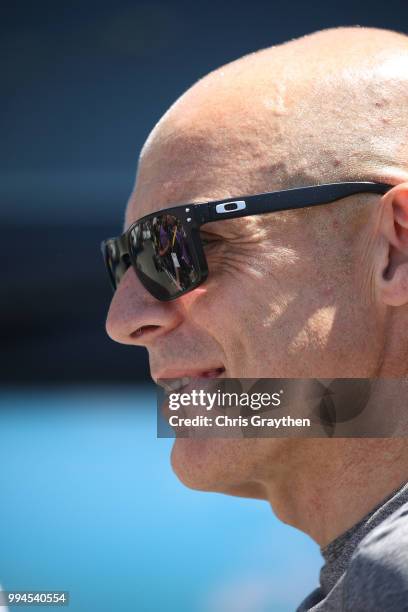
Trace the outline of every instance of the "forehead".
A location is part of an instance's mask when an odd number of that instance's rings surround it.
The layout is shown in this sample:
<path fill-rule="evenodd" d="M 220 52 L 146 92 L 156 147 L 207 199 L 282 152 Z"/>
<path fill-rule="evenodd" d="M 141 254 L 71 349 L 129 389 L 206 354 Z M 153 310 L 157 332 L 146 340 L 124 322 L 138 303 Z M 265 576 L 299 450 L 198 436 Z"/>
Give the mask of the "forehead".
<path fill-rule="evenodd" d="M 164 208 L 180 204 L 222 199 L 281 188 L 286 183 L 291 171 L 289 167 L 291 158 L 285 154 L 284 140 L 282 136 L 283 127 L 279 125 L 278 117 L 268 113 L 263 123 L 263 130 L 259 129 L 259 113 L 254 112 L 255 100 L 251 106 L 247 103 L 229 102 L 220 97 L 208 105 L 190 100 L 187 106 L 183 103 L 164 117 L 154 129 L 143 150 L 140 158 L 135 188 L 129 200 L 126 215 L 126 226 L 143 216 Z M 264 99 L 257 102 L 264 105 Z"/>
<path fill-rule="evenodd" d="M 226 199 L 232 197 L 273 190 L 272 182 L 267 183 L 258 176 L 256 168 L 243 168 L 244 165 L 249 166 L 250 162 L 242 163 L 242 158 L 232 162 L 228 157 L 224 156 L 222 150 L 214 151 L 213 155 L 188 154 L 183 147 L 181 152 L 170 157 L 164 149 L 151 163 L 146 164 L 145 160 L 141 162 L 135 188 L 129 199 L 126 211 L 125 223 L 126 227 L 140 218 L 156 211 L 181 204 L 192 204 L 209 201 Z"/>
<path fill-rule="evenodd" d="M 217 161 L 210 156 L 204 155 L 204 148 L 197 143 L 196 147 L 192 147 L 190 142 L 182 144 L 177 138 L 177 142 L 158 144 L 145 155 L 140 160 L 135 188 L 129 200 L 126 212 L 126 225 L 130 224 L 141 217 L 165 208 L 185 203 L 195 203 L 224 197 L 226 192 L 222 190 L 224 169 L 221 160 Z"/>
<path fill-rule="evenodd" d="M 321 182 L 321 174 L 323 170 L 327 173 L 328 160 L 337 155 L 334 145 L 329 151 L 325 145 L 324 170 L 321 159 L 321 123 L 313 105 L 307 105 L 306 85 L 300 83 L 277 87 L 278 75 L 266 79 L 257 73 L 249 78 L 247 70 L 245 74 L 231 75 L 225 79 L 221 73 L 209 82 L 198 83 L 173 105 L 153 130 L 144 147 L 140 159 L 136 184 L 126 211 L 126 227 L 143 216 L 164 208 L 186 203 L 214 200 L 265 192 Z M 333 173 L 337 174 L 341 170 L 336 156 Z M 327 183 L 332 178 L 327 175 Z"/>

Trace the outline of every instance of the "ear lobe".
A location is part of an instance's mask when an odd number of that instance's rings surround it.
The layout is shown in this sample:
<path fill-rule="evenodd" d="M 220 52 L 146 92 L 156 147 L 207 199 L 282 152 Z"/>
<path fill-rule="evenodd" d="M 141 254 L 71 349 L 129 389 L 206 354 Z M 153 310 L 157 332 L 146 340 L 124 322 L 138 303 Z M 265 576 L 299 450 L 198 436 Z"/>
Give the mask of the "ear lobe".
<path fill-rule="evenodd" d="M 379 280 L 380 290 L 383 302 L 389 306 L 402 306 L 408 304 L 408 183 L 404 183 L 395 187 L 384 196 L 382 204 L 383 208 L 379 230 L 386 242 L 386 259 L 383 263 L 381 276 Z"/>

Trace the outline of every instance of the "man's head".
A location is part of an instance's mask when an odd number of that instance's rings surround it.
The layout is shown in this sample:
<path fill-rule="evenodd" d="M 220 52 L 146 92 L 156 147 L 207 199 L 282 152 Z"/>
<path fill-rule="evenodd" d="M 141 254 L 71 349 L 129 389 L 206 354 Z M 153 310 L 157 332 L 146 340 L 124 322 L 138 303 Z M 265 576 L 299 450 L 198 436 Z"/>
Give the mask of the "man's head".
<path fill-rule="evenodd" d="M 408 340 L 408 126 L 408 37 L 393 32 L 361 28 L 341 28 L 323 31 L 245 57 L 219 69 L 199 81 L 174 104 L 154 128 L 142 151 L 135 188 L 127 206 L 125 227 L 142 216 L 178 203 L 192 203 L 308 185 L 351 180 L 380 181 L 397 186 L 383 197 L 365 193 L 325 206 L 211 223 L 202 226 L 202 234 L 211 242 L 205 247 L 210 276 L 203 285 L 172 302 L 159 302 L 146 291 L 129 268 L 114 295 L 107 322 L 108 334 L 118 342 L 145 346 L 149 352 L 152 376 L 156 379 L 203 374 L 220 368 L 227 377 L 283 377 L 322 378 L 400 376 L 407 374 Z M 263 496 L 263 482 L 275 472 L 281 476 L 303 444 L 310 447 L 311 440 L 176 440 L 172 462 L 179 475 L 189 486 Z"/>

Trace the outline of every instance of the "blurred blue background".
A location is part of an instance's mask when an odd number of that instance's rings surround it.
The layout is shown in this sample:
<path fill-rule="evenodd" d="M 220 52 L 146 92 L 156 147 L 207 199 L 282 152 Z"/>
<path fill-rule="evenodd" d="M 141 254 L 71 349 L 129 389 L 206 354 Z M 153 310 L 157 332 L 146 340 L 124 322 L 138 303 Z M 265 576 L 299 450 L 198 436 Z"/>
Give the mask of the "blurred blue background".
<path fill-rule="evenodd" d="M 405 0 L 321 2 L 218 2 L 92 1 L 49 2 L 24 0 L 2 6 L 0 25 L 1 106 L 0 193 L 2 280 L 1 286 L 0 467 L 0 581 L 5 589 L 68 589 L 71 593 L 70 609 L 76 612 L 102 611 L 253 612 L 288 612 L 316 585 L 321 561 L 317 547 L 302 534 L 278 522 L 266 503 L 188 491 L 179 483 L 169 467 L 170 440 L 156 439 L 154 389 L 148 385 L 148 363 L 144 350 L 112 343 L 104 333 L 104 320 L 111 295 L 99 251 L 100 239 L 121 232 L 125 204 L 133 183 L 138 152 L 154 123 L 184 90 L 209 71 L 244 54 L 326 27 L 358 24 L 407 31 L 408 4 Z"/>
<path fill-rule="evenodd" d="M 0 462 L 1 467 L 0 577 L 5 590 L 64 590 L 70 592 L 69 610 L 77 612 L 160 612 L 286 612 L 295 608 L 316 583 L 320 559 L 318 547 L 306 536 L 278 522 L 267 503 L 191 491 L 180 484 L 169 468 L 170 439 L 156 439 L 155 403 L 156 398 L 154 386 L 132 387 L 91 388 L 38 389 L 34 392 L 11 390 L 4 392 L 0 402 Z"/>

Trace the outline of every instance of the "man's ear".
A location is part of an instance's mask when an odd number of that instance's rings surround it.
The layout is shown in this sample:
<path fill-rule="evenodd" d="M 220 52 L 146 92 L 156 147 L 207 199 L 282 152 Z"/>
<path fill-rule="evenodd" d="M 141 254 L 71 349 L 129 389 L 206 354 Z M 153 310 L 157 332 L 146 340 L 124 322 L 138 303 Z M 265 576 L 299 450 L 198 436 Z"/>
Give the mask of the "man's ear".
<path fill-rule="evenodd" d="M 390 306 L 402 306 L 408 303 L 408 182 L 397 185 L 385 194 L 382 200 L 382 208 L 378 230 L 382 237 L 384 248 L 382 252 L 378 279 L 380 292 L 383 303 Z"/>

